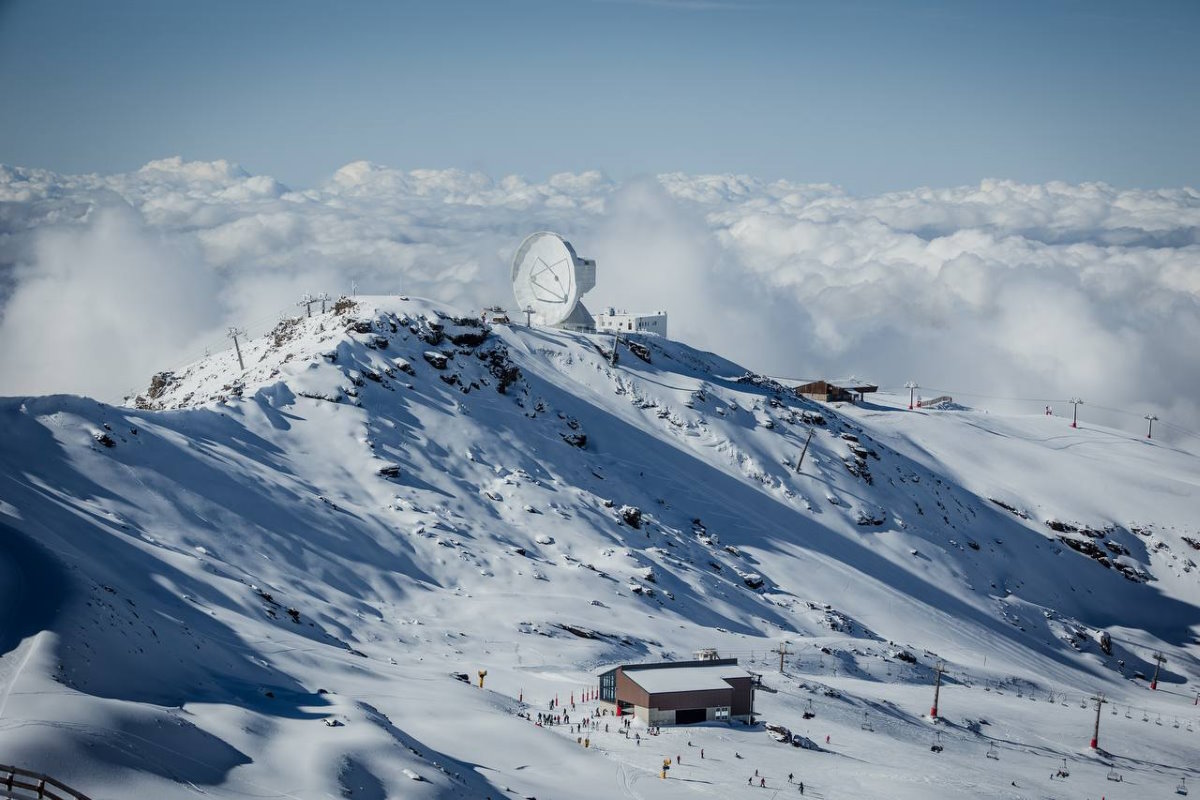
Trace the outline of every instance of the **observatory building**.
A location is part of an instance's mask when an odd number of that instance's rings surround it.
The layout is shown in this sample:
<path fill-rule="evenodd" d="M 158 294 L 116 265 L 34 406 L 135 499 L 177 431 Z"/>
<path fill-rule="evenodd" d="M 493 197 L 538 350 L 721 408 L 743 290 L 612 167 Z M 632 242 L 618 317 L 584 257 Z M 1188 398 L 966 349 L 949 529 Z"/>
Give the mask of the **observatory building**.
<path fill-rule="evenodd" d="M 521 244 L 514 255 L 511 272 L 513 290 L 520 314 L 525 314 L 530 323 L 583 332 L 608 332 L 653 333 L 667 337 L 667 314 L 661 311 L 649 314 L 631 314 L 609 308 L 597 318 L 593 318 L 579 298 L 594 287 L 596 282 L 596 261 L 578 256 L 570 243 L 555 233 L 541 231 L 528 236 Z"/>
<path fill-rule="evenodd" d="M 595 321 L 579 298 L 596 285 L 596 261 L 580 258 L 569 243 L 557 234 L 542 231 L 532 234 L 525 239 L 515 253 L 511 273 L 513 290 L 520 312 L 528 314 L 530 322 L 572 330 L 588 332 L 595 330 Z"/>
<path fill-rule="evenodd" d="M 636 332 L 655 333 L 665 338 L 667 334 L 667 314 L 663 311 L 651 313 L 630 313 L 623 311 L 617 311 L 610 307 L 596 317 L 596 328 L 598 332 Z"/>

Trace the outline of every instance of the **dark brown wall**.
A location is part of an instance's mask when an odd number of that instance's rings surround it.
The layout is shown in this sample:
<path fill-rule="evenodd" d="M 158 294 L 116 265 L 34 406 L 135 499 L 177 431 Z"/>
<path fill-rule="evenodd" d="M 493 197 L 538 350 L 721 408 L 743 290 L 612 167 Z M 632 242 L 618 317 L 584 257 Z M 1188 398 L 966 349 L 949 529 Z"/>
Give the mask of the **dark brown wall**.
<path fill-rule="evenodd" d="M 751 713 L 753 677 L 744 678 L 730 678 L 724 679 L 732 685 L 732 693 L 731 714 L 735 716 L 745 716 Z"/>
<path fill-rule="evenodd" d="M 650 694 L 650 707 L 665 710 L 696 709 L 724 706 L 731 706 L 733 693 L 731 689 L 725 690 L 706 690 Z"/>

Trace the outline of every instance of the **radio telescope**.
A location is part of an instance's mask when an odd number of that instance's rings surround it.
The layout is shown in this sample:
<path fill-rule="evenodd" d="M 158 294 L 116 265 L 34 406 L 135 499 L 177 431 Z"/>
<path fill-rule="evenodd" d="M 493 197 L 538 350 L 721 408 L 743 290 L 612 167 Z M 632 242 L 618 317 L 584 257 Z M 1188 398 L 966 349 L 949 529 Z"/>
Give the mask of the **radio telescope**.
<path fill-rule="evenodd" d="M 541 325 L 590 330 L 594 328 L 594 319 L 580 301 L 580 296 L 595 287 L 596 265 L 594 260 L 580 258 L 569 243 L 557 234 L 542 231 L 532 234 L 524 240 L 514 255 L 511 273 L 514 295 L 521 310 L 530 314 L 531 320 Z"/>

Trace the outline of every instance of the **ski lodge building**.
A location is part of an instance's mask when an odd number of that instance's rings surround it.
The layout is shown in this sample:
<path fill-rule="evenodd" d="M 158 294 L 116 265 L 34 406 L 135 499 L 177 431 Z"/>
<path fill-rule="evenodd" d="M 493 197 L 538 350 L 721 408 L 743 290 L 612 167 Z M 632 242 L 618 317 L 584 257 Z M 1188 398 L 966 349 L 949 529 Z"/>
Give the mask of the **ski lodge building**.
<path fill-rule="evenodd" d="M 634 332 L 653 333 L 666 338 L 667 334 L 667 313 L 662 311 L 652 313 L 630 313 L 623 311 L 618 312 L 614 308 L 609 307 L 595 317 L 596 332 L 603 333 Z"/>
<path fill-rule="evenodd" d="M 754 691 L 757 680 L 754 675 L 737 666 L 737 660 L 733 658 L 618 666 L 599 675 L 599 696 L 601 701 L 611 703 L 620 714 L 632 713 L 639 720 L 650 726 L 689 724 L 710 721 L 750 721 L 753 713 Z"/>
<path fill-rule="evenodd" d="M 795 393 L 805 398 L 822 402 L 854 402 L 856 394 L 860 402 L 863 398 L 864 394 L 878 391 L 879 386 L 855 377 L 841 379 L 819 380 L 799 385 L 794 388 Z"/>

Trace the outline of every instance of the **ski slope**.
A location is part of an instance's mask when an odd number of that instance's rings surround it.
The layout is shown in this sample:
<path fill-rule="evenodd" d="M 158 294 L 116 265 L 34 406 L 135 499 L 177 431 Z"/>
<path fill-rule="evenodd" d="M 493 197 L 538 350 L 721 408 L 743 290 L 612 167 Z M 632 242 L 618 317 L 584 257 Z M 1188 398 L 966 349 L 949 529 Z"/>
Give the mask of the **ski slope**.
<path fill-rule="evenodd" d="M 416 298 L 373 297 L 339 301 L 329 312 L 283 322 L 268 335 L 229 350 L 159 377 L 121 408 L 74 396 L 0 399 L 0 760 L 49 773 L 95 798 L 120 797 L 734 797 L 768 788 L 825 797 L 1146 797 L 1171 795 L 1182 778 L 1196 777 L 1200 522 L 1200 462 L 1191 450 L 1048 416 L 1007 416 L 969 408 L 907 410 L 907 397 L 870 396 L 864 404 L 815 404 L 716 355 L 647 335 L 621 344 L 613 364 L 610 338 L 519 326 L 482 327 L 466 312 Z M 688 658 L 708 646 L 762 675 L 758 715 L 814 740 L 819 752 L 777 744 L 757 727 L 705 725 L 626 737 L 604 716 L 588 732 L 530 722 L 556 697 L 577 723 L 596 708 L 581 696 L 611 664 Z M 1104 692 L 1099 753 L 1090 749 L 1094 692 Z M 937 663 L 946 670 L 937 723 L 928 718 Z M 1167 657 L 1156 692 L 1147 690 L 1156 651 Z M 663 758 L 683 757 L 660 779 Z"/>

